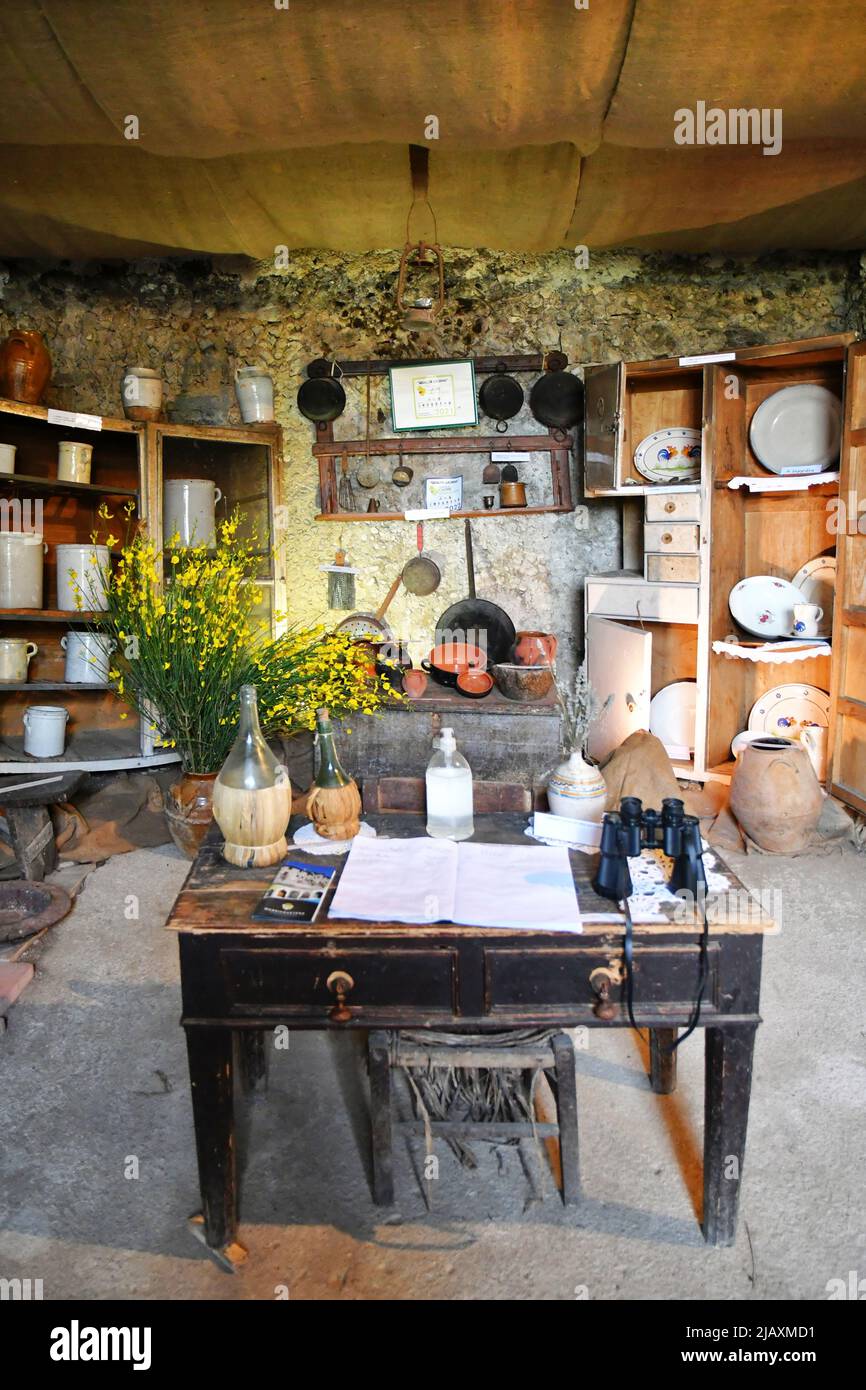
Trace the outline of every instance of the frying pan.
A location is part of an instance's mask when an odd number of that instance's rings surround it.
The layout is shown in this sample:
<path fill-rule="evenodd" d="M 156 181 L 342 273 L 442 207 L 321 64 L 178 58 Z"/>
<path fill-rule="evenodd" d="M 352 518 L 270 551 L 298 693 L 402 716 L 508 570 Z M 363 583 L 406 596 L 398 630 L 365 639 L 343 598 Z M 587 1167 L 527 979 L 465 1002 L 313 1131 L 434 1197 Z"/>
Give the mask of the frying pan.
<path fill-rule="evenodd" d="M 464 641 L 476 641 L 471 632 L 486 632 L 486 650 L 488 665 L 507 660 L 512 653 L 516 636 L 515 627 L 507 613 L 496 604 L 476 597 L 474 565 L 470 522 L 467 518 L 464 522 L 469 590 L 469 597 L 451 606 L 439 619 L 436 626 L 436 641 L 437 645 L 460 633 L 465 634 Z"/>
<path fill-rule="evenodd" d="M 558 371 L 547 370 L 534 384 L 530 393 L 530 408 L 534 417 L 550 429 L 564 431 L 569 429 L 583 417 L 584 388 L 581 379 L 564 370 Z"/>
<path fill-rule="evenodd" d="M 345 633 L 354 638 L 393 641 L 393 631 L 383 619 L 386 611 L 397 592 L 402 580 L 402 571 L 393 582 L 384 600 L 374 613 L 355 612 L 350 614 L 337 625 L 334 631 Z"/>
<path fill-rule="evenodd" d="M 427 596 L 438 588 L 442 577 L 440 567 L 429 553 L 425 554 L 423 548 L 423 523 L 417 522 L 417 547 L 418 553 L 407 562 L 402 571 L 402 580 L 408 592 L 416 596 Z"/>
<path fill-rule="evenodd" d="M 340 416 L 345 408 L 346 402 L 345 390 L 337 378 L 329 376 L 321 378 L 309 378 L 302 383 L 298 391 L 297 403 L 300 413 L 313 422 L 320 423 L 331 422 Z"/>
<path fill-rule="evenodd" d="M 479 391 L 479 404 L 484 415 L 497 421 L 496 428 L 498 432 L 505 432 L 508 427 L 507 421 L 518 414 L 524 403 L 524 388 L 512 377 L 506 375 L 503 367 L 483 382 Z"/>

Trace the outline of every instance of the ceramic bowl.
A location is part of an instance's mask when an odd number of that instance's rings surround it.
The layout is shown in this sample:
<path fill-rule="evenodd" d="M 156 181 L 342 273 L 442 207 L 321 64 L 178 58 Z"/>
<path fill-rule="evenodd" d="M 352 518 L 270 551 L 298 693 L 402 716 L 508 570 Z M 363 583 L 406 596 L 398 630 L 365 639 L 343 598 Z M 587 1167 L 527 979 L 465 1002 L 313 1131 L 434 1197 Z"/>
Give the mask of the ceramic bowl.
<path fill-rule="evenodd" d="M 488 671 L 467 670 L 459 673 L 457 677 L 457 689 L 462 696 L 472 699 L 481 699 L 488 695 L 492 689 L 494 684 L 493 678 Z"/>
<path fill-rule="evenodd" d="M 553 684 L 553 670 L 548 666 L 522 666 L 511 663 L 502 663 L 493 666 L 492 670 L 497 687 L 506 698 L 516 701 L 529 702 L 542 699 L 548 694 Z"/>

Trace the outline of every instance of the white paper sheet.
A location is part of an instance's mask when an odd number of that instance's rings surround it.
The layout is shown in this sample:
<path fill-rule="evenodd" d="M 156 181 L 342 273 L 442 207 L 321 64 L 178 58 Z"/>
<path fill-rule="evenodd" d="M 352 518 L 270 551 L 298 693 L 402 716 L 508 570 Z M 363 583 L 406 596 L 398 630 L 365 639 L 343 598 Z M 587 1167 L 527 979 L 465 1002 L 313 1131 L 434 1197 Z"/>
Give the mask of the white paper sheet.
<path fill-rule="evenodd" d="M 469 925 L 520 929 L 581 932 L 580 915 L 567 848 L 557 847 L 458 843 L 426 837 L 392 840 L 381 838 L 374 840 L 355 838 L 327 915 L 334 918 L 413 923 L 448 921 Z"/>

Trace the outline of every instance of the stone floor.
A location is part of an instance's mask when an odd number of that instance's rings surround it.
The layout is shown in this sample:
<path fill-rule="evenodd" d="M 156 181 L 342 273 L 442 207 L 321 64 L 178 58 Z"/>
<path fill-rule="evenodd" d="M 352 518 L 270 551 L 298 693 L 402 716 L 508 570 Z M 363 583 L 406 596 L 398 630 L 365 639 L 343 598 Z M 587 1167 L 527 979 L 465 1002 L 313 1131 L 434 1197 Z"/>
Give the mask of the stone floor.
<path fill-rule="evenodd" d="M 397 1212 L 384 1214 L 370 1202 L 366 1150 L 367 1105 L 359 1038 L 293 1035 L 288 1053 L 273 1053 L 269 1091 L 249 1105 L 250 1155 L 244 1178 L 242 1235 L 250 1260 L 234 1277 L 222 1272 L 188 1233 L 185 1221 L 198 1204 L 192 1130 L 182 1033 L 175 940 L 162 927 L 188 866 L 169 848 L 117 858 L 90 874 L 72 915 L 54 930 L 37 958 L 37 976 L 15 1006 L 0 1042 L 0 1277 L 43 1279 L 44 1298 L 249 1298 L 448 1299 L 822 1299 L 829 1279 L 866 1273 L 866 1218 L 862 1178 L 866 1156 L 866 1026 L 863 1006 L 866 858 L 851 848 L 822 857 L 737 859 L 736 866 L 750 887 L 780 889 L 784 930 L 767 941 L 763 1000 L 739 1236 L 731 1250 L 707 1250 L 698 1229 L 702 1111 L 702 1045 L 697 1036 L 680 1053 L 680 1089 L 670 1098 L 650 1093 L 640 1042 L 628 1031 L 590 1033 L 589 1049 L 578 1054 L 585 1202 L 566 1213 L 548 1176 L 512 1149 L 477 1146 L 478 1168 L 466 1171 L 444 1145 L 428 1211 L 417 1175 L 424 1153 L 399 1153 Z"/>

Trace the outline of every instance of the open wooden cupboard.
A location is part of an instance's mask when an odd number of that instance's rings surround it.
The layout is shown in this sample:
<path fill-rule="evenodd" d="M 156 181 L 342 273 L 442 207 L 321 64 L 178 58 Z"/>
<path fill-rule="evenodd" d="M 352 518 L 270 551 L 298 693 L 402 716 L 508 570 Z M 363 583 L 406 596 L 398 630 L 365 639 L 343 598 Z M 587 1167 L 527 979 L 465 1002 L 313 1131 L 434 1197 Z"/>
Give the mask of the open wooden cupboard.
<path fill-rule="evenodd" d="M 828 788 L 849 806 L 866 808 L 866 347 L 845 334 L 688 358 L 587 368 L 586 377 L 585 495 L 623 499 L 623 569 L 586 578 L 586 647 L 590 678 L 599 697 L 613 700 L 590 736 L 589 753 L 602 758 L 634 730 L 650 727 L 650 701 L 660 690 L 677 681 L 695 681 L 694 747 L 674 748 L 671 755 L 678 776 L 695 781 L 729 781 L 735 764 L 730 742 L 747 727 L 754 704 L 783 685 L 816 687 L 829 696 Z M 831 645 L 788 651 L 782 664 L 757 651 L 754 636 L 739 629 L 727 605 L 732 587 L 747 576 L 768 575 L 790 580 L 805 562 L 821 555 L 835 556 L 837 569 Z M 809 383 L 826 387 L 843 402 L 840 462 L 821 474 L 779 477 L 763 467 L 752 450 L 748 431 L 757 406 L 782 387 Z M 654 431 L 682 425 L 702 430 L 701 481 L 688 484 L 650 483 L 633 468 L 636 445 Z"/>

